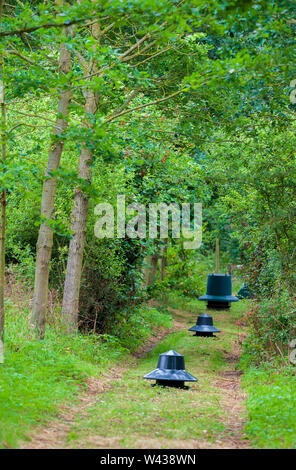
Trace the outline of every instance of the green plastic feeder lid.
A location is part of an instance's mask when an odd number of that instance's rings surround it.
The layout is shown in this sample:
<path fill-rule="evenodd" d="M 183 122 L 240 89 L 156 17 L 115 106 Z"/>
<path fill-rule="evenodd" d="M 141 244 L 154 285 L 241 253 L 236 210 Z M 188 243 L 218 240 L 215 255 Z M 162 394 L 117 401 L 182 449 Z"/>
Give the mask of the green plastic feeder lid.
<path fill-rule="evenodd" d="M 195 382 L 198 380 L 185 370 L 184 356 L 180 354 L 173 350 L 171 350 L 161 354 L 160 354 L 157 366 L 157 368 L 143 377 L 145 379 L 155 380 L 159 381 L 182 382 Z"/>
<path fill-rule="evenodd" d="M 238 297 L 232 295 L 232 282 L 231 275 L 227 274 L 211 274 L 208 276 L 207 287 L 207 291 L 206 295 L 199 297 L 199 300 L 211 301 L 226 302 L 235 302 L 239 300 Z"/>

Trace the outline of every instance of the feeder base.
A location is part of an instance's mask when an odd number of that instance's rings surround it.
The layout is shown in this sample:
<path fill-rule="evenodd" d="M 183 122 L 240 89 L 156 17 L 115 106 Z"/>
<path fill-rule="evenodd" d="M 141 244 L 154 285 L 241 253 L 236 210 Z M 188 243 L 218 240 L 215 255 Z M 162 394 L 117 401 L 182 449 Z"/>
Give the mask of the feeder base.
<path fill-rule="evenodd" d="M 152 387 L 158 386 L 167 387 L 179 388 L 188 390 L 190 388 L 187 386 L 185 386 L 183 381 L 179 381 L 161 380 L 156 380 L 156 383 L 151 385 L 153 386 Z"/>
<path fill-rule="evenodd" d="M 208 309 L 217 310 L 223 310 L 230 309 L 230 302 L 222 302 L 212 301 L 208 301 L 207 306 Z"/>
<path fill-rule="evenodd" d="M 214 337 L 216 336 L 212 333 L 214 332 L 195 332 L 197 333 L 193 336 L 204 337 Z"/>

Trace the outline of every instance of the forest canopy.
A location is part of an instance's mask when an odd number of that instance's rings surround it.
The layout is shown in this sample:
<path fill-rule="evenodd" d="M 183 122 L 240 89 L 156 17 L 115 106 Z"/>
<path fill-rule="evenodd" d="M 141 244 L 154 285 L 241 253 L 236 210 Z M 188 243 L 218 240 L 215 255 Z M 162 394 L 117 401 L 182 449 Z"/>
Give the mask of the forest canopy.
<path fill-rule="evenodd" d="M 1 336 L 4 331 L 4 281 L 5 267 L 24 279 L 28 286 L 34 287 L 31 322 L 37 336 L 44 337 L 49 293 L 54 291 L 62 306 L 61 317 L 67 333 L 75 332 L 77 328 L 107 332 L 124 312 L 163 288 L 176 289 L 191 297 L 202 293 L 202 260 L 213 252 L 218 237 L 225 262 L 243 264 L 246 279 L 256 298 L 269 300 L 276 296 L 291 298 L 295 291 L 295 101 L 295 74 L 291 64 L 295 55 L 295 21 L 292 1 L 153 1 L 85 1 L 75 2 L 59 0 L 51 2 L 1 1 L 1 150 Z M 101 202 L 116 204 L 117 194 L 124 194 L 128 203 L 203 203 L 203 241 L 200 249 L 185 251 L 169 230 L 168 237 L 98 239 L 94 236 L 95 206 Z"/>

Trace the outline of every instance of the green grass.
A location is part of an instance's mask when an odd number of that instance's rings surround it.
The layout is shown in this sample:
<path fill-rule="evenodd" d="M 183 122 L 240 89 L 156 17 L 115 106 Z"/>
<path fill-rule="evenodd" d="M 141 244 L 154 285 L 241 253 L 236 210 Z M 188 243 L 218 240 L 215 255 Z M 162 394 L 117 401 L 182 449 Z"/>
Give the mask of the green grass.
<path fill-rule="evenodd" d="M 251 368 L 244 373 L 243 380 L 244 386 L 248 394 L 247 405 L 249 419 L 246 428 L 247 434 L 257 448 L 296 448 L 296 382 L 295 367 L 288 367 L 278 370 L 271 366 L 266 365 L 257 369 Z"/>
<path fill-rule="evenodd" d="M 211 384 L 210 378 L 213 371 L 226 365 L 222 352 L 213 354 L 213 343 L 211 339 L 203 341 L 202 360 L 200 358 L 199 340 L 191 336 L 186 331 L 172 334 L 159 345 L 146 357 L 137 363 L 129 360 L 128 369 L 124 373 L 120 381 L 114 382 L 112 390 L 99 397 L 97 403 L 88 410 L 87 415 L 78 416 L 71 432 L 74 437 L 71 442 L 71 447 L 91 447 L 93 443 L 93 435 L 107 438 L 112 442 L 115 438 L 119 446 L 125 448 L 134 448 L 143 442 L 149 443 L 153 439 L 158 439 L 163 447 L 174 445 L 174 439 L 188 440 L 195 439 L 215 439 L 223 434 L 225 427 L 221 418 L 222 411 L 219 405 L 219 394 Z M 152 388 L 149 381 L 143 380 L 142 376 L 156 367 L 159 354 L 170 349 L 175 349 L 182 352 L 186 358 L 186 369 L 199 378 L 199 383 L 191 384 L 189 391 L 172 389 Z"/>
<path fill-rule="evenodd" d="M 89 335 L 63 336 L 58 328 L 48 328 L 44 342 L 33 339 L 29 326 L 29 309 L 23 306 L 16 306 L 9 298 L 6 303 L 6 312 L 7 316 L 5 348 L 5 363 L 0 365 L 0 447 L 17 447 L 19 440 L 24 438 L 32 426 L 41 425 L 54 417 L 62 404 L 70 405 L 76 402 L 81 391 L 85 386 L 86 379 L 91 376 L 97 376 L 107 367 L 128 355 L 128 349 L 135 349 L 152 331 L 151 325 L 164 326 L 171 326 L 171 319 L 169 315 L 147 307 L 140 307 L 130 320 L 125 320 L 121 333 L 121 339 L 114 336 L 106 335 L 99 337 L 95 335 Z"/>
<path fill-rule="evenodd" d="M 48 328 L 45 341 L 35 341 L 28 326 L 29 310 L 23 306 L 19 308 L 9 299 L 6 306 L 7 318 L 5 364 L 0 366 L 0 447 L 18 448 L 20 441 L 28 438 L 37 428 L 58 417 L 61 405 L 77 405 L 81 391 L 85 389 L 88 376 L 99 377 L 118 362 L 124 369 L 121 380 L 115 380 L 112 387 L 97 396 L 97 400 L 87 411 L 77 415 L 65 441 L 64 446 L 75 447 L 116 446 L 126 448 L 153 447 L 156 443 L 164 448 L 178 447 L 181 441 L 186 443 L 193 440 L 212 442 L 233 437 L 231 429 L 225 425 L 225 413 L 222 406 L 223 390 L 217 388 L 215 382 L 218 372 L 229 369 L 225 353 L 231 350 L 241 328 L 235 322 L 247 307 L 247 301 L 233 304 L 230 312 L 213 312 L 214 322 L 223 333 L 215 338 L 197 338 L 186 330 L 195 323 L 197 315 L 205 311 L 205 304 L 196 299 L 186 298 L 170 293 L 163 304 L 154 309 L 143 305 L 129 320 L 125 315 L 113 335 L 96 336 L 92 335 L 63 336 L 57 328 Z M 156 367 L 159 353 L 173 348 L 185 355 L 186 369 L 200 380 L 187 390 L 151 388 L 149 381 L 143 380 L 142 376 Z M 138 361 L 131 354 L 152 332 L 152 326 L 170 328 L 172 324 L 171 316 L 166 309 L 166 304 L 176 310 L 173 314 L 176 319 L 184 323 L 184 328 L 168 336 L 151 352 Z M 107 439 L 106 443 L 96 442 L 96 436 Z"/>
<path fill-rule="evenodd" d="M 103 446 L 131 448 L 159 445 L 164 448 L 177 447 L 181 441 L 197 440 L 210 442 L 231 437 L 231 429 L 225 427 L 221 391 L 214 385 L 217 373 L 229 368 L 224 354 L 231 349 L 242 328 L 236 321 L 248 310 L 249 301 L 242 301 L 232 304 L 230 312 L 213 312 L 214 323 L 223 332 L 214 339 L 195 337 L 186 330 L 195 323 L 197 316 L 205 311 L 205 304 L 193 298 L 181 296 L 174 292 L 167 292 L 160 300 L 161 304 L 155 309 L 142 305 L 131 317 L 123 313 L 121 321 L 111 335 L 88 335 L 64 336 L 58 328 L 48 327 L 44 342 L 35 340 L 29 327 L 28 295 L 24 293 L 24 297 L 6 300 L 6 318 L 5 363 L 0 365 L 0 448 L 14 448 L 34 430 L 58 416 L 61 406 L 77 404 L 81 393 L 85 388 L 88 376 L 100 377 L 105 371 L 116 363 L 122 364 L 125 369 L 120 380 L 114 381 L 112 388 L 98 396 L 96 402 L 82 415 L 78 414 L 65 443 L 70 447 L 82 447 L 102 446 L 101 438 L 108 439 Z M 246 427 L 246 434 L 256 448 L 296 448 L 296 382 L 295 367 L 278 368 L 266 365 L 256 368 L 244 365 L 243 385 L 247 393 L 248 421 Z M 159 354 L 172 348 L 184 354 L 187 370 L 199 379 L 188 391 L 150 387 L 150 382 L 142 379 L 143 375 L 156 367 Z M 186 327 L 164 339 L 155 349 L 139 361 L 130 356 L 152 332 L 155 327 L 171 328 L 173 319 L 167 309 L 172 307 L 174 319 L 184 323 Z M 233 293 L 237 291 L 242 283 L 241 279 L 233 277 Z"/>
<path fill-rule="evenodd" d="M 68 445 L 73 448 L 112 446 L 123 448 L 131 448 L 159 446 L 163 448 L 179 447 L 181 441 L 187 443 L 192 440 L 213 442 L 231 437 L 231 429 L 225 426 L 225 414 L 221 402 L 223 390 L 218 388 L 215 383 L 217 372 L 229 369 L 225 353 L 232 348 L 238 329 L 233 320 L 241 316 L 239 309 L 234 308 L 229 315 L 222 312 L 214 312 L 215 323 L 225 333 L 215 338 L 199 338 L 186 330 L 196 322 L 196 316 L 204 311 L 204 305 L 196 300 L 180 298 L 171 293 L 167 298 L 168 304 L 175 308 L 190 306 L 190 313 L 182 312 L 174 314 L 175 319 L 184 321 L 185 325 L 183 329 L 168 336 L 148 354 L 140 360 L 130 359 L 125 363 L 126 368 L 122 374 L 122 378 L 114 381 L 110 390 L 98 395 L 96 403 L 80 415 L 78 414 L 68 436 Z M 159 354 L 173 348 L 185 355 L 186 369 L 200 380 L 196 383 L 190 384 L 190 390 L 186 391 L 177 389 L 150 387 L 151 381 L 143 380 L 142 376 L 156 367 Z"/>
<path fill-rule="evenodd" d="M 157 309 L 149 307 L 143 304 L 141 307 L 140 311 L 135 312 L 135 314 L 130 316 L 127 321 L 124 317 L 119 322 L 111 333 L 119 340 L 121 345 L 129 349 L 129 351 L 133 351 L 139 347 L 142 344 L 143 340 L 153 333 L 153 328 L 158 328 L 163 327 L 169 329 L 173 326 L 172 318 L 165 307 Z"/>

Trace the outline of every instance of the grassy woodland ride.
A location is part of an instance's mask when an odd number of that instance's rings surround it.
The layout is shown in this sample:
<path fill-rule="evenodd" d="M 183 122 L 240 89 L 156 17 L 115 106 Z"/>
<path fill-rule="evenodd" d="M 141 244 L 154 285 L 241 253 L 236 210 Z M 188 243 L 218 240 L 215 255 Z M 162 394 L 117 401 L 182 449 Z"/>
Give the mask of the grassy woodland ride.
<path fill-rule="evenodd" d="M 178 297 L 167 299 L 171 305 L 178 306 L 176 301 L 188 303 L 188 311 L 174 310 L 167 313 L 149 308 L 142 316 L 142 336 L 134 341 L 129 330 L 126 339 L 118 340 L 114 337 L 98 338 L 91 336 L 64 336 L 52 327 L 46 341 L 40 342 L 24 341 L 24 323 L 28 325 L 28 318 L 19 318 L 14 303 L 19 306 L 24 302 L 24 294 L 19 285 L 19 294 L 7 305 L 10 315 L 7 369 L 0 385 L 5 392 L 1 406 L 1 446 L 7 447 L 113 447 L 171 446 L 185 448 L 200 447 L 247 446 L 243 429 L 244 417 L 239 416 L 244 407 L 237 401 L 233 417 L 230 412 L 230 404 L 224 402 L 226 396 L 232 400 L 240 399 L 242 393 L 237 389 L 239 373 L 234 370 L 235 363 L 227 360 L 233 356 L 231 350 L 238 347 L 239 335 L 243 331 L 232 320 L 240 317 L 241 313 L 233 311 L 233 319 L 225 318 L 225 313 L 218 313 L 216 322 L 224 333 L 219 340 L 212 338 L 197 338 L 187 330 L 192 320 L 203 309 L 200 302 Z M 160 353 L 173 348 L 182 350 L 186 358 L 186 366 L 200 381 L 191 385 L 189 391 L 166 389 L 158 391 L 141 378 L 148 370 L 153 369 Z M 150 331 L 151 325 L 160 327 L 159 334 L 169 333 L 172 326 L 172 315 L 175 321 L 175 332 L 171 333 L 150 352 L 146 353 L 153 345 L 138 349 L 140 342 Z M 34 366 L 36 357 L 40 357 L 38 370 Z M 234 392 L 224 387 L 231 384 L 236 387 Z M 137 350 L 133 355 L 122 345 Z M 21 354 L 22 361 L 16 361 L 16 354 Z M 64 422 L 65 412 L 68 416 L 66 428 Z M 21 330 L 16 324 L 23 321 Z M 232 428 L 232 421 L 236 423 L 236 429 Z M 37 418 L 39 430 L 35 428 Z M 176 397 L 180 406 L 176 406 Z"/>
<path fill-rule="evenodd" d="M 152 333 L 152 327 L 169 329 L 171 325 L 171 319 L 169 315 L 144 306 L 137 310 L 137 314 L 131 317 L 130 321 L 125 323 L 124 328 L 117 330 L 116 335 L 100 335 L 84 334 L 64 336 L 55 316 L 51 318 L 54 323 L 49 326 L 48 332 L 44 341 L 35 341 L 30 328 L 30 310 L 27 306 L 32 293 L 20 283 L 15 283 L 11 276 L 7 288 L 9 296 L 6 302 L 6 308 L 8 313 L 5 358 L 5 364 L 1 365 L 0 384 L 0 448 L 11 448 L 18 447 L 20 439 L 24 439 L 30 429 L 36 425 L 41 426 L 54 418 L 64 405 L 73 406 L 79 402 L 79 398 L 88 388 L 90 377 L 97 377 L 118 360 L 125 361 L 128 354 L 140 346 L 143 340 Z M 59 307 L 55 304 L 54 309 L 54 315 Z"/>

